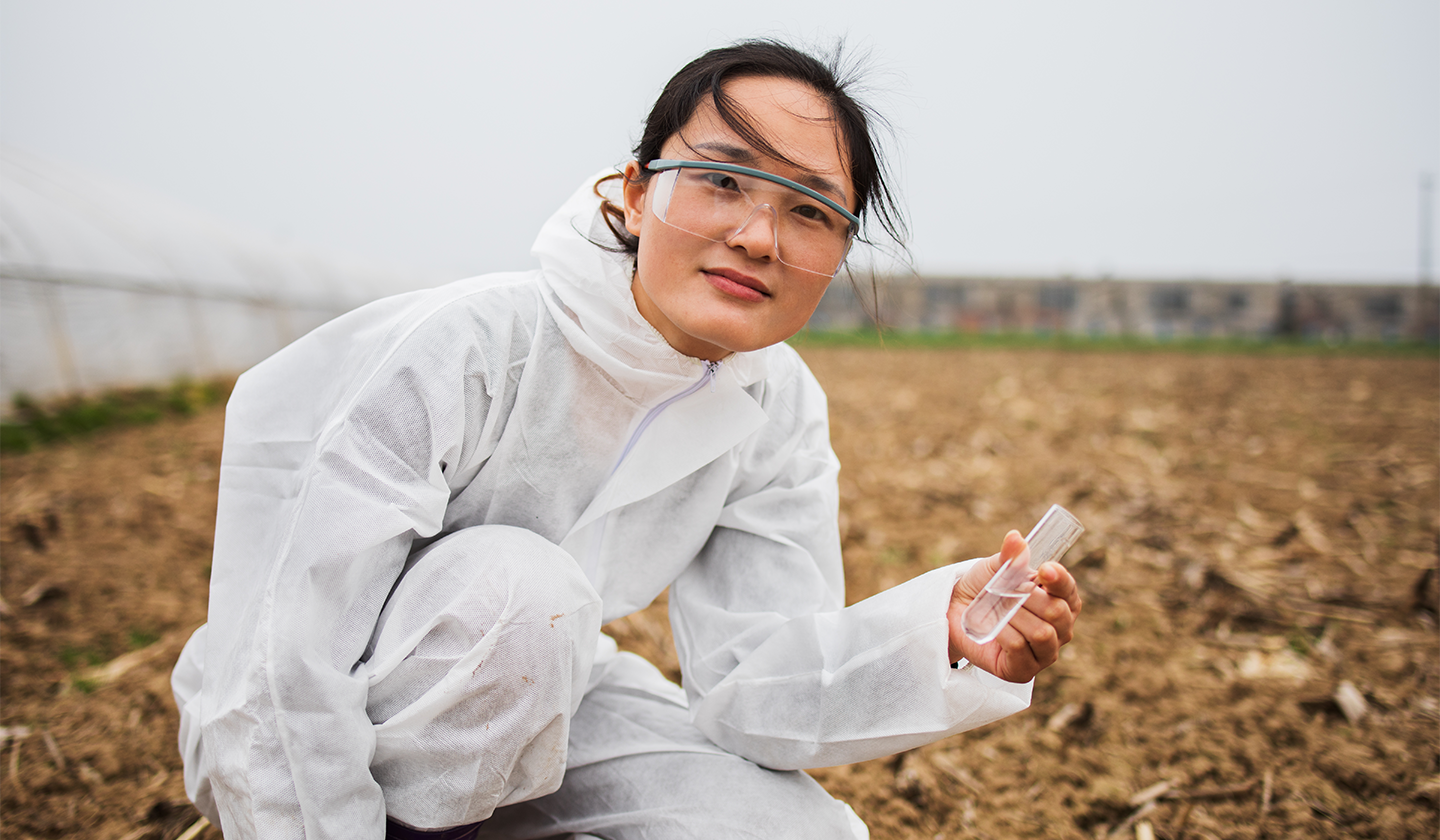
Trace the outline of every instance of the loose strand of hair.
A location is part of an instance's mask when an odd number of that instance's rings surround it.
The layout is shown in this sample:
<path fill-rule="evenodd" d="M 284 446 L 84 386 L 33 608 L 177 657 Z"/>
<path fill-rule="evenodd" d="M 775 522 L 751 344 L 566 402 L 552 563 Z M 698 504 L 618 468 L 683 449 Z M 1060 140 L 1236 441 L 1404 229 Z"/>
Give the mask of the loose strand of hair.
<path fill-rule="evenodd" d="M 633 260 L 638 250 L 638 239 L 625 227 L 625 212 L 615 205 L 601 190 L 601 185 L 613 180 L 625 180 L 624 172 L 615 172 L 598 179 L 592 187 L 592 192 L 601 199 L 600 210 L 602 220 L 615 240 L 615 244 L 607 244 L 586 236 L 587 241 L 608 252 L 630 256 Z"/>

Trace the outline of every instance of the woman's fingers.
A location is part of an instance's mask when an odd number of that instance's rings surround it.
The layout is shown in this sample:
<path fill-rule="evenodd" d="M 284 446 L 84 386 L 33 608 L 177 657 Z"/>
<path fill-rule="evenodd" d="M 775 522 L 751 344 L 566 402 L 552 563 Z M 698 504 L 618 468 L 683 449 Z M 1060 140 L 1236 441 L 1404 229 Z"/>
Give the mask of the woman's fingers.
<path fill-rule="evenodd" d="M 1024 540 L 1018 531 L 1012 530 L 1005 537 L 1000 552 L 972 565 L 958 582 L 953 592 L 952 600 L 962 606 L 977 598 L 991 578 L 1008 562 L 1026 548 Z"/>
<path fill-rule="evenodd" d="M 1048 655 L 1043 649 L 1038 653 L 1022 630 L 1016 627 L 1016 620 L 1012 621 L 997 637 L 985 646 L 992 653 L 984 661 L 989 663 L 985 669 L 1006 681 L 1020 683 L 1032 679 L 1049 664 Z"/>
<path fill-rule="evenodd" d="M 1018 638 L 1012 639 L 1010 644 L 1004 646 L 1008 653 L 1022 661 L 1033 664 L 1035 674 L 1058 660 L 1059 650 L 1064 643 L 1061 629 L 1027 609 L 1021 609 L 1011 621 L 1010 627 Z"/>
<path fill-rule="evenodd" d="M 1030 612 L 1044 622 L 1053 626 L 1062 646 L 1073 639 L 1073 627 L 1082 604 L 1077 585 L 1070 573 L 1057 563 L 1047 563 L 1037 574 L 1038 587 L 1027 600 L 1023 612 Z"/>
<path fill-rule="evenodd" d="M 1025 608 L 1017 612 L 995 638 L 981 648 L 971 649 L 967 639 L 951 639 L 962 644 L 961 654 L 975 654 L 972 660 L 1000 678 L 1013 682 L 1024 682 L 1033 678 L 1041 671 L 1058 661 L 1060 649 L 1069 639 L 1073 622 L 1068 605 L 1064 600 L 1047 595 L 1038 589 Z M 958 655 L 952 641 L 952 660 Z"/>
<path fill-rule="evenodd" d="M 1068 643 L 1073 638 L 1074 616 L 1067 601 L 1049 595 L 1042 589 L 1037 588 L 1026 601 L 1024 608 L 1017 613 L 1017 617 L 1026 614 L 1033 617 L 1038 624 L 1053 628 L 1056 637 L 1062 645 Z"/>
<path fill-rule="evenodd" d="M 1007 561 L 1012 559 L 1026 549 L 1026 544 L 1023 536 L 1017 530 L 1013 530 L 1008 531 L 1002 543 L 1000 554 L 1001 561 Z"/>
<path fill-rule="evenodd" d="M 1078 615 L 1082 606 L 1082 600 L 1080 596 L 1078 586 L 1074 578 L 1064 566 L 1059 563 L 1051 562 L 1042 566 L 1037 575 L 1037 583 L 1050 595 L 1065 600 L 1069 607 L 1072 615 Z"/>
<path fill-rule="evenodd" d="M 1024 606 L 992 642 L 985 646 L 990 652 L 982 658 L 991 664 L 985 668 L 1005 679 L 1022 683 L 1058 661 L 1060 649 L 1073 639 L 1075 621 L 1083 604 L 1074 577 L 1061 564 L 1051 562 L 1041 567 L 1033 578 L 1037 585 L 1027 598 Z M 959 619 L 966 604 L 978 595 L 985 585 L 996 572 L 1026 549 L 1026 543 L 1017 530 L 1006 534 L 999 553 L 973 565 L 955 587 L 949 611 L 951 640 L 950 647 L 951 661 L 955 660 L 971 647 L 960 628 Z"/>

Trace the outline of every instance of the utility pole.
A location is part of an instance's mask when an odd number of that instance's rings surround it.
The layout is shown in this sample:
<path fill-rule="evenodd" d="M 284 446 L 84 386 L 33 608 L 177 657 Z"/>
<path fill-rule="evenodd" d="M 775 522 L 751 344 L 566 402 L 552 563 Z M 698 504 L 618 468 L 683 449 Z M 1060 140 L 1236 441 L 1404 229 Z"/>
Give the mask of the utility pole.
<path fill-rule="evenodd" d="M 1433 175 L 1424 170 L 1420 175 L 1420 234 L 1418 240 L 1417 271 L 1420 276 L 1420 287 L 1416 291 L 1416 312 L 1411 319 L 1411 332 L 1418 341 L 1433 341 L 1440 332 L 1440 313 L 1437 309 L 1434 294 L 1430 289 L 1430 272 L 1431 238 L 1434 234 L 1434 199 L 1436 183 Z"/>
<path fill-rule="evenodd" d="M 1422 172 L 1419 177 L 1419 203 L 1418 258 L 1417 262 L 1419 286 L 1428 286 L 1432 280 L 1432 255 L 1434 177 L 1432 173 Z"/>

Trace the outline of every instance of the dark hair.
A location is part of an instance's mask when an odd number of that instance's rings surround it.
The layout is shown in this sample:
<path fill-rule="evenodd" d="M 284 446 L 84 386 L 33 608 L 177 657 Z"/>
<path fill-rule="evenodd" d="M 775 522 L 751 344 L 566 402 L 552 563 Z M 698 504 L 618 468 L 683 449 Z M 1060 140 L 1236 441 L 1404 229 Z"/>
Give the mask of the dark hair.
<path fill-rule="evenodd" d="M 872 125 L 886 126 L 883 118 L 848 93 L 857 83 L 842 64 L 843 44 L 837 46 L 824 62 L 798 49 L 775 40 L 755 38 L 712 50 L 691 61 L 670 79 L 647 116 L 642 137 L 632 153 L 642 167 L 639 180 L 645 180 L 655 174 L 642 168 L 645 163 L 662 157 L 662 146 L 688 123 L 703 101 L 712 100 L 722 121 L 755 149 L 786 164 L 795 164 L 769 141 L 723 89 L 726 82 L 739 77 L 772 77 L 792 80 L 809 86 L 827 101 L 836 123 L 850 169 L 850 176 L 857 198 L 855 213 L 863 220 L 874 217 L 893 241 L 902 248 L 907 235 L 903 215 L 888 183 L 889 174 L 871 134 Z M 607 200 L 602 203 L 603 217 L 619 243 L 617 250 L 633 257 L 638 253 L 638 239 L 625 228 L 623 211 Z"/>

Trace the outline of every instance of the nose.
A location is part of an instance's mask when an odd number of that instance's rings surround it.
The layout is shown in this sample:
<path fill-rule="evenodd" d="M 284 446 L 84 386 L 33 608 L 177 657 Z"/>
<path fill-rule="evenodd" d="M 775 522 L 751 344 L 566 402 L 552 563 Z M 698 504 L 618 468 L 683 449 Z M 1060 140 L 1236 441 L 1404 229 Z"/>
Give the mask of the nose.
<path fill-rule="evenodd" d="M 769 203 L 756 206 L 747 219 L 726 238 L 725 243 L 730 246 L 744 250 L 750 258 L 765 261 L 778 259 L 778 222 L 775 209 Z"/>

